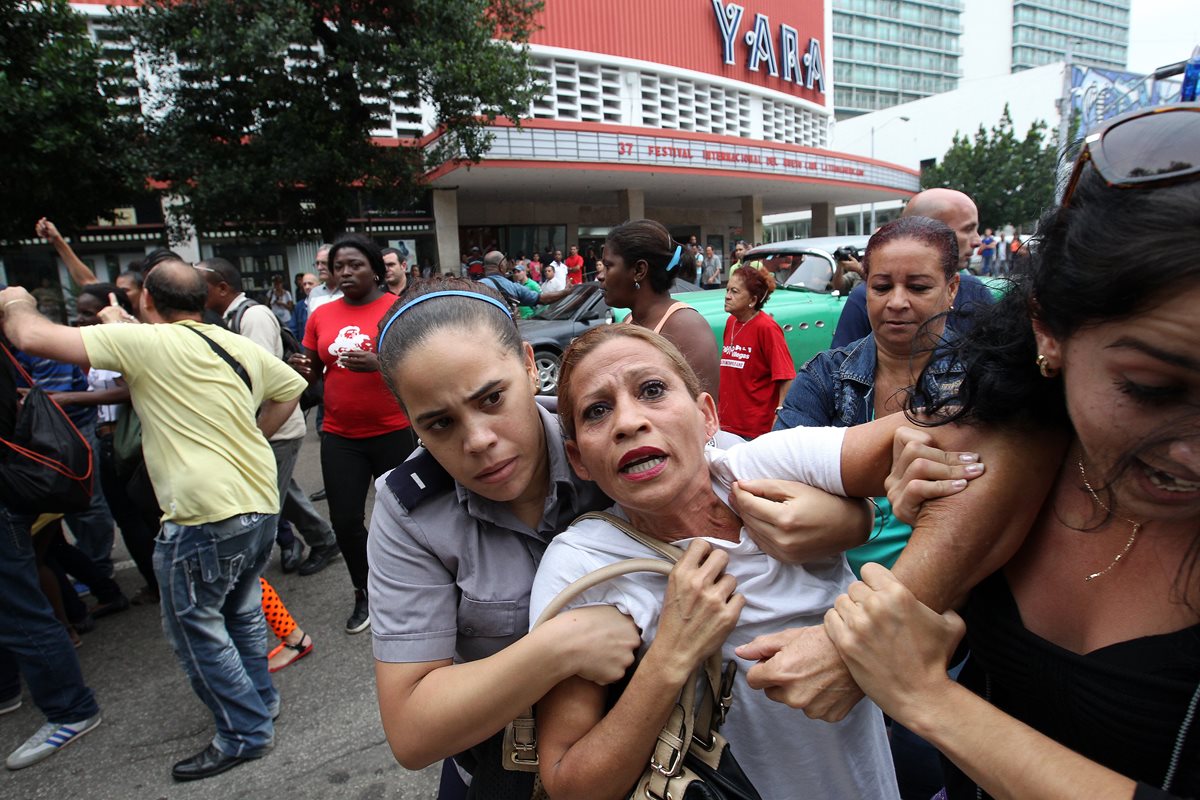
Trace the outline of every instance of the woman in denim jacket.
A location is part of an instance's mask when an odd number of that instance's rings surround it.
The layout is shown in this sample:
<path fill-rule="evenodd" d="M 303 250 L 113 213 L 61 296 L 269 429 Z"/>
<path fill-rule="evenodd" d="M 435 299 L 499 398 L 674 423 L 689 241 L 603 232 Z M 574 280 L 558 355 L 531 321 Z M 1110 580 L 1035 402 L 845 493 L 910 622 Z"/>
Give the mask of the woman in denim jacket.
<path fill-rule="evenodd" d="M 804 426 L 854 426 L 907 408 L 910 388 L 932 360 L 923 391 L 933 398 L 954 387 L 961 378 L 961 367 L 935 351 L 945 332 L 945 313 L 951 310 L 959 284 L 957 242 L 953 231 L 941 222 L 925 217 L 908 217 L 886 224 L 870 238 L 864 260 L 868 293 L 867 308 L 873 333 L 851 344 L 816 355 L 801 368 L 777 414 L 775 430 Z M 864 562 L 875 561 L 890 568 L 909 539 L 911 528 L 894 518 L 886 498 L 876 499 L 876 532 L 866 544 L 845 553 L 856 576 Z"/>

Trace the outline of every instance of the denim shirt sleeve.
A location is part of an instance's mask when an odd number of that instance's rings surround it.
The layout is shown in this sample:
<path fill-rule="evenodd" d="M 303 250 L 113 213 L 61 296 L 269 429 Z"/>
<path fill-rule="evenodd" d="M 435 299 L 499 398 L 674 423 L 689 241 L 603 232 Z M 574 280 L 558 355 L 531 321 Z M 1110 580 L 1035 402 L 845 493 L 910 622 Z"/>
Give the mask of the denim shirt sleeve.
<path fill-rule="evenodd" d="M 516 283 L 500 275 L 487 276 L 486 281 L 493 284 L 503 294 L 515 298 L 519 305 L 534 306 L 540 302 L 540 294 L 522 285 Z"/>
<path fill-rule="evenodd" d="M 848 427 L 869 421 L 871 412 L 870 395 L 873 385 L 875 365 L 875 338 L 871 334 L 844 347 L 823 352 L 810 359 L 800 370 L 791 387 L 776 421 L 775 430 L 801 426 L 829 426 Z"/>

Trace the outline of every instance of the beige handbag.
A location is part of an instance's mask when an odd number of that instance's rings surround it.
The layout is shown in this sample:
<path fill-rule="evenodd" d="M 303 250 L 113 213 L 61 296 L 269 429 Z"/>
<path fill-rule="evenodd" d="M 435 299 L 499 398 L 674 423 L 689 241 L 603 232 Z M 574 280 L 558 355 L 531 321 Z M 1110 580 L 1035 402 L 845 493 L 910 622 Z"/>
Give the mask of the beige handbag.
<path fill-rule="evenodd" d="M 666 723 L 658 736 L 649 764 L 630 796 L 631 800 L 656 800 L 702 798 L 737 800 L 759 800 L 759 796 L 734 760 L 726 741 L 718 732 L 732 703 L 732 685 L 737 666 L 731 661 L 722 675 L 719 649 L 698 666 L 692 681 L 685 684 Z M 595 519 L 606 521 L 667 559 L 634 558 L 607 565 L 578 579 L 562 590 L 538 617 L 534 628 L 557 615 L 576 597 L 592 587 L 619 576 L 636 572 L 653 572 L 667 576 L 683 550 L 651 538 L 633 528 L 624 520 L 604 511 L 581 515 L 576 521 Z M 506 727 L 502 751 L 506 770 L 538 771 L 536 728 L 531 708 Z M 538 783 L 534 797 L 546 796 Z"/>

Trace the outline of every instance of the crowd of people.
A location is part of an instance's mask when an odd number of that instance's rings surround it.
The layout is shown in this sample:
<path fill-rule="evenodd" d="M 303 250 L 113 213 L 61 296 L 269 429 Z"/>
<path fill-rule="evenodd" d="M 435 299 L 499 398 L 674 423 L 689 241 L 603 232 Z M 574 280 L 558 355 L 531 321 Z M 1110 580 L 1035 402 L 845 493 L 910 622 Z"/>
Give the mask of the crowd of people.
<path fill-rule="evenodd" d="M 871 236 L 829 349 L 796 368 L 768 308 L 776 277 L 764 266 L 675 239 L 658 221 L 634 219 L 610 230 L 600 254 L 466 252 L 461 275 L 428 276 L 367 237 L 350 233 L 318 251 L 315 274 L 274 282 L 261 304 L 247 298 L 237 267 L 217 257 L 192 265 L 164 251 L 111 287 L 80 272 L 79 324 L 68 327 L 43 315 L 38 297 L 17 286 L 0 290 L 0 323 L 17 368 L 0 370 L 0 436 L 12 437 L 24 381 L 53 388 L 98 458 L 99 487 L 88 507 L 61 518 L 0 509 L 0 588 L 12 601 L 0 615 L 0 712 L 21 701 L 18 667 L 47 723 L 6 760 L 11 770 L 30 766 L 97 727 L 102 716 L 71 643 L 70 579 L 87 581 L 97 598 L 91 618 L 129 607 L 110 575 L 114 519 L 146 584 L 138 601 L 160 603 L 167 637 L 216 730 L 210 746 L 173 766 L 177 780 L 202 779 L 267 754 L 280 701 L 269 676 L 314 648 L 261 573 L 276 540 L 290 567 L 309 575 L 342 556 L 354 595 L 345 632 L 371 631 L 380 718 L 395 759 L 411 770 L 442 762 L 440 799 L 532 796 L 534 787 L 560 798 L 627 798 L 634 786 L 677 791 L 692 737 L 672 735 L 692 679 L 715 656 L 731 667 L 708 721 L 738 763 L 716 769 L 763 798 L 1183 798 L 1200 796 L 1200 505 L 1195 252 L 1200 245 L 1200 114 L 1186 105 L 1120 117 L 1087 141 L 1062 195 L 1020 261 L 999 258 L 1005 237 L 982 231 L 968 188 L 925 190 Z M 629 319 L 587 331 L 564 352 L 557 399 L 538 396 L 538 368 L 515 320 L 593 278 Z M 291 477 L 314 403 L 328 523 Z M 589 588 L 545 621 L 541 615 L 573 581 L 630 558 L 667 559 L 674 567 L 625 575 Z M 727 290 L 722 341 L 696 310 L 670 294 L 677 279 Z M 998 300 L 966 267 L 978 250 L 986 272 L 1012 278 Z M 141 427 L 140 457 L 118 452 L 132 408 Z M 50 222 L 38 228 L 77 272 Z M 536 727 L 504 728 L 535 706 Z M 366 526 L 366 491 L 374 478 L 377 497 Z"/>

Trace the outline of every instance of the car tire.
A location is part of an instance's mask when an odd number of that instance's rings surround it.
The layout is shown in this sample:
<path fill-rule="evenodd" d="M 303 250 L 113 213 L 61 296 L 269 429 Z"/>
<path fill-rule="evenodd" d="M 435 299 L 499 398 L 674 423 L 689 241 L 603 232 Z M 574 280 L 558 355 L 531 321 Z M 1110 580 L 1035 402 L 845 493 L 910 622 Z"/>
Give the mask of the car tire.
<path fill-rule="evenodd" d="M 560 355 L 548 350 L 540 350 L 534 352 L 534 359 L 539 381 L 538 393 L 545 395 L 557 395 L 558 383 L 561 366 L 561 359 Z"/>

